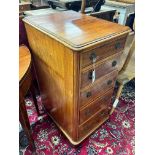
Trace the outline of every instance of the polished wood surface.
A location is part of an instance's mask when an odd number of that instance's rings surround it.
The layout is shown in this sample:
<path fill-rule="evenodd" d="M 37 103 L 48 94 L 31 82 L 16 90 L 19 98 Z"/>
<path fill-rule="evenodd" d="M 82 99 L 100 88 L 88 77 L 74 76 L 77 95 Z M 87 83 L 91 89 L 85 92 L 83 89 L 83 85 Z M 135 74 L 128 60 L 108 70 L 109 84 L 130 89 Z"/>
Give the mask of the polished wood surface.
<path fill-rule="evenodd" d="M 80 124 L 89 119 L 89 117 L 90 117 L 95 114 L 95 113 L 101 109 L 107 109 L 111 100 L 112 92 L 113 94 L 113 89 L 111 89 L 111 90 L 105 93 L 103 97 L 100 98 L 89 104 L 85 107 L 81 109 L 80 110 Z"/>
<path fill-rule="evenodd" d="M 31 55 L 27 47 L 23 46 L 20 47 L 19 58 L 19 81 L 23 80 L 21 79 L 23 78 L 30 67 L 31 63 Z"/>
<path fill-rule="evenodd" d="M 79 106 L 81 106 L 81 107 L 86 105 L 87 104 L 92 100 L 95 98 L 96 98 L 100 95 L 101 95 L 100 93 L 104 94 L 102 93 L 104 93 L 111 88 L 114 87 L 115 82 L 117 75 L 117 71 L 115 71 L 113 72 L 108 74 L 97 81 L 90 86 L 86 87 L 83 89 L 81 89 L 80 94 L 80 101 Z M 109 83 L 107 82 L 111 81 L 111 83 Z M 91 95 L 88 95 L 89 94 Z"/>
<path fill-rule="evenodd" d="M 23 13 L 27 16 L 34 16 L 39 15 L 52 14 L 53 13 L 67 11 L 64 9 L 58 9 L 54 10 L 50 8 L 45 8 L 47 9 L 40 9 L 34 10 L 26 11 Z"/>
<path fill-rule="evenodd" d="M 62 13 L 58 13 L 47 15 L 33 16 L 25 17 L 24 21 L 32 25 L 41 31 L 45 32 L 53 38 L 54 37 L 58 40 L 62 40 L 60 41 L 66 43 L 72 48 L 77 48 L 77 50 L 81 47 L 91 43 L 91 44 L 95 44 L 96 42 L 100 42 L 107 38 L 114 36 L 117 34 L 125 32 L 126 34 L 129 30 L 129 28 L 124 26 L 109 22 L 105 20 L 101 20 L 94 17 L 92 17 L 71 11 L 66 11 Z"/>
<path fill-rule="evenodd" d="M 123 50 L 124 48 L 127 36 L 127 34 L 124 35 L 116 38 L 113 38 L 109 41 L 105 41 L 102 45 L 97 48 L 92 49 L 88 51 L 82 53 L 81 56 L 81 67 L 85 67 L 93 63 L 91 59 L 90 58 L 92 54 L 95 54 L 96 56 L 96 62 L 97 62 L 104 59 L 109 57 L 110 56 L 114 54 L 116 54 Z"/>
<path fill-rule="evenodd" d="M 90 132 L 91 130 L 95 128 L 102 123 L 103 123 L 104 119 L 106 119 L 107 116 L 108 118 L 108 110 L 104 108 L 101 109 L 94 115 L 87 120 L 87 122 L 79 126 L 79 136 L 80 138 L 85 136 L 85 134 Z"/>
<path fill-rule="evenodd" d="M 34 61 L 36 68 L 36 70 L 38 77 L 42 99 L 49 113 L 51 113 L 53 118 L 58 121 L 56 122 L 66 130 L 64 131 L 70 135 L 76 130 L 73 130 L 74 121 L 73 112 L 74 112 L 73 101 L 74 86 L 73 82 L 74 74 L 73 70 L 74 62 L 74 53 L 69 49 L 55 40 L 51 38 L 50 38 L 34 28 L 29 26 L 30 25 L 26 25 L 26 29 L 28 29 L 28 39 L 33 53 Z M 71 119 L 66 119 L 66 118 L 70 118 Z M 36 41 L 37 39 L 37 43 L 36 45 Z M 43 39 L 40 38 L 45 38 Z"/>
<path fill-rule="evenodd" d="M 93 68 L 92 70 L 92 65 L 88 70 L 84 70 L 81 74 L 81 88 L 83 88 L 92 83 L 92 77 L 91 79 L 92 73 L 95 68 L 96 78 L 95 76 L 96 80 L 97 80 L 102 77 L 108 73 L 109 73 L 117 69 L 118 69 L 119 61 L 121 54 L 122 53 L 118 53 L 118 54 L 113 56 L 107 60 L 106 60 L 100 64 L 98 64 L 96 63 L 93 67 Z"/>
<path fill-rule="evenodd" d="M 85 117 L 82 113 L 82 109 L 94 109 L 89 105 L 96 106 L 95 102 L 98 104 L 102 102 L 97 98 L 105 98 L 112 99 L 108 92 L 113 90 L 114 84 L 118 73 L 117 66 L 112 69 L 110 68 L 115 57 L 119 64 L 119 55 L 123 50 L 127 35 L 130 30 L 126 27 L 109 22 L 100 20 L 93 17 L 88 17 L 72 11 L 66 11 L 66 12 L 34 17 L 24 19 L 25 25 L 30 46 L 31 47 L 41 92 L 42 101 L 46 108 L 49 115 L 61 130 L 65 134 L 72 144 L 78 144 L 89 135 L 106 120 L 108 119 L 109 107 L 102 107 L 93 112 L 91 117 Z M 102 66 L 97 70 L 98 77 L 93 83 L 89 83 L 85 78 L 86 84 L 81 88 L 84 73 L 87 73 L 90 69 L 91 71 L 95 65 L 97 67 Z M 92 51 L 99 51 L 101 57 L 92 64 L 92 61 L 84 61 L 88 60 Z M 91 91 L 93 97 L 87 98 L 85 97 L 88 91 Z M 118 40 L 120 42 L 116 50 L 115 45 Z M 104 48 L 105 44 L 107 44 L 109 48 Z M 99 37 L 102 38 L 99 42 Z M 103 29 L 101 31 L 101 25 Z M 94 32 L 94 26 L 96 29 Z M 82 116 L 83 120 L 80 120 Z"/>

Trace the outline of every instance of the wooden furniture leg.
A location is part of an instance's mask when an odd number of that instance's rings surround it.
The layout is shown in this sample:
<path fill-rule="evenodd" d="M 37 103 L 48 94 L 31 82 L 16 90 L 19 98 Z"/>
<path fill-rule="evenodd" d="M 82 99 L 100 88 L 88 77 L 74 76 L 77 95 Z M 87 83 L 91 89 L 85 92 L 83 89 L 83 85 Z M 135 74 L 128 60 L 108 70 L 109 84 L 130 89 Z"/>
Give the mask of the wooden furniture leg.
<path fill-rule="evenodd" d="M 122 91 L 124 85 L 122 84 L 120 84 L 117 92 L 115 102 L 113 103 L 116 103 L 117 101 L 117 104 Z M 113 113 L 116 107 L 114 104 L 110 112 L 110 115 Z"/>
<path fill-rule="evenodd" d="M 35 147 L 33 139 L 31 133 L 31 127 L 30 126 L 28 117 L 25 105 L 24 97 L 23 97 L 22 93 L 19 93 L 20 97 L 19 113 L 19 116 L 20 122 L 24 131 L 28 138 L 30 144 L 29 144 L 32 148 L 34 152 L 35 148 Z"/>
<path fill-rule="evenodd" d="M 84 14 L 85 13 L 86 1 L 87 0 L 82 0 L 81 9 L 81 13 Z"/>
<path fill-rule="evenodd" d="M 37 103 L 37 99 L 36 98 L 34 85 L 32 84 L 30 88 L 30 92 L 33 99 L 33 102 L 35 106 L 36 110 L 38 114 L 39 115 L 40 115 L 39 108 Z"/>
<path fill-rule="evenodd" d="M 116 95 L 116 99 L 119 99 L 120 96 L 124 85 L 122 84 L 120 84 Z"/>

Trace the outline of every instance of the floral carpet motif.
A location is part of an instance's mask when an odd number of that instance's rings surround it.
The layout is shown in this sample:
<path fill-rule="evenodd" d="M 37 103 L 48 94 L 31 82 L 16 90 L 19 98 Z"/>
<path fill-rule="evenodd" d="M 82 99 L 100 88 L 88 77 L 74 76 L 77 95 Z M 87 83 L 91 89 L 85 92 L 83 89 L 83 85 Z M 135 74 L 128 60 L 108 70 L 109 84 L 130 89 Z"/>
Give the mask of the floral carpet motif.
<path fill-rule="evenodd" d="M 135 141 L 135 107 L 134 80 L 133 80 L 124 87 L 124 88 L 118 105 L 116 109 L 109 119 L 104 123 L 93 133 L 85 140 L 77 146 L 73 146 L 53 122 L 46 113 L 41 103 L 40 97 L 38 97 L 38 101 L 40 112 L 42 112 L 42 115 L 38 117 L 36 110 L 32 101 L 29 97 L 26 100 L 26 105 L 29 118 L 32 128 L 32 136 L 33 136 L 36 148 L 36 153 L 34 154 L 41 155 L 134 155 Z M 28 144 L 26 136 L 21 129 L 19 138 L 20 146 L 20 155 L 32 155 L 31 149 Z"/>

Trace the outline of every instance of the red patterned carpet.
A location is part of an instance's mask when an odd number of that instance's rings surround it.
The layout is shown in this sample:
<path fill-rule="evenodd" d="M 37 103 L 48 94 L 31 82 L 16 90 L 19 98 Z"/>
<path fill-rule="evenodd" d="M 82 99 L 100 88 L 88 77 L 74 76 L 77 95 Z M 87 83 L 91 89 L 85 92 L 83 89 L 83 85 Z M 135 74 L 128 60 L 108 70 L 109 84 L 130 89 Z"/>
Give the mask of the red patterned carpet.
<path fill-rule="evenodd" d="M 134 90 L 134 81 L 130 82 L 124 89 L 118 106 L 116 110 L 106 122 L 83 142 L 80 145 L 76 146 L 71 145 L 67 139 L 56 126 L 49 117 L 45 113 L 41 103 L 41 100 L 38 96 L 38 101 L 40 110 L 44 113 L 42 116 L 38 117 L 35 108 L 30 98 L 26 99 L 26 105 L 30 121 L 32 125 L 33 135 L 36 147 L 36 154 L 39 155 L 134 155 L 135 139 L 135 102 L 134 95 L 135 97 Z M 23 131 L 20 131 L 20 147 L 19 149 L 20 155 L 32 155 L 31 149 L 29 148 L 27 139 Z"/>

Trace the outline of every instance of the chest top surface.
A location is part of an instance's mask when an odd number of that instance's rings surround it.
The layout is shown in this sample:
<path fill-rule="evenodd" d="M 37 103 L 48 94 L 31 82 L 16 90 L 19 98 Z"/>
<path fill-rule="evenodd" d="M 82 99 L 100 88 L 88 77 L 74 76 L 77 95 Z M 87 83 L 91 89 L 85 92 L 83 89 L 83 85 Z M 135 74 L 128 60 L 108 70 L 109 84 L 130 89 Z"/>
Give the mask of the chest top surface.
<path fill-rule="evenodd" d="M 72 11 L 67 11 L 63 12 L 45 15 L 33 16 L 25 17 L 23 21 L 27 23 L 39 30 L 42 31 L 51 37 L 54 38 L 67 45 L 74 49 L 79 49 L 88 45 L 98 43 L 96 42 L 101 42 L 106 39 L 114 37 L 119 34 L 123 33 L 127 33 L 130 31 L 128 27 L 117 24 L 111 22 L 86 15 Z"/>

